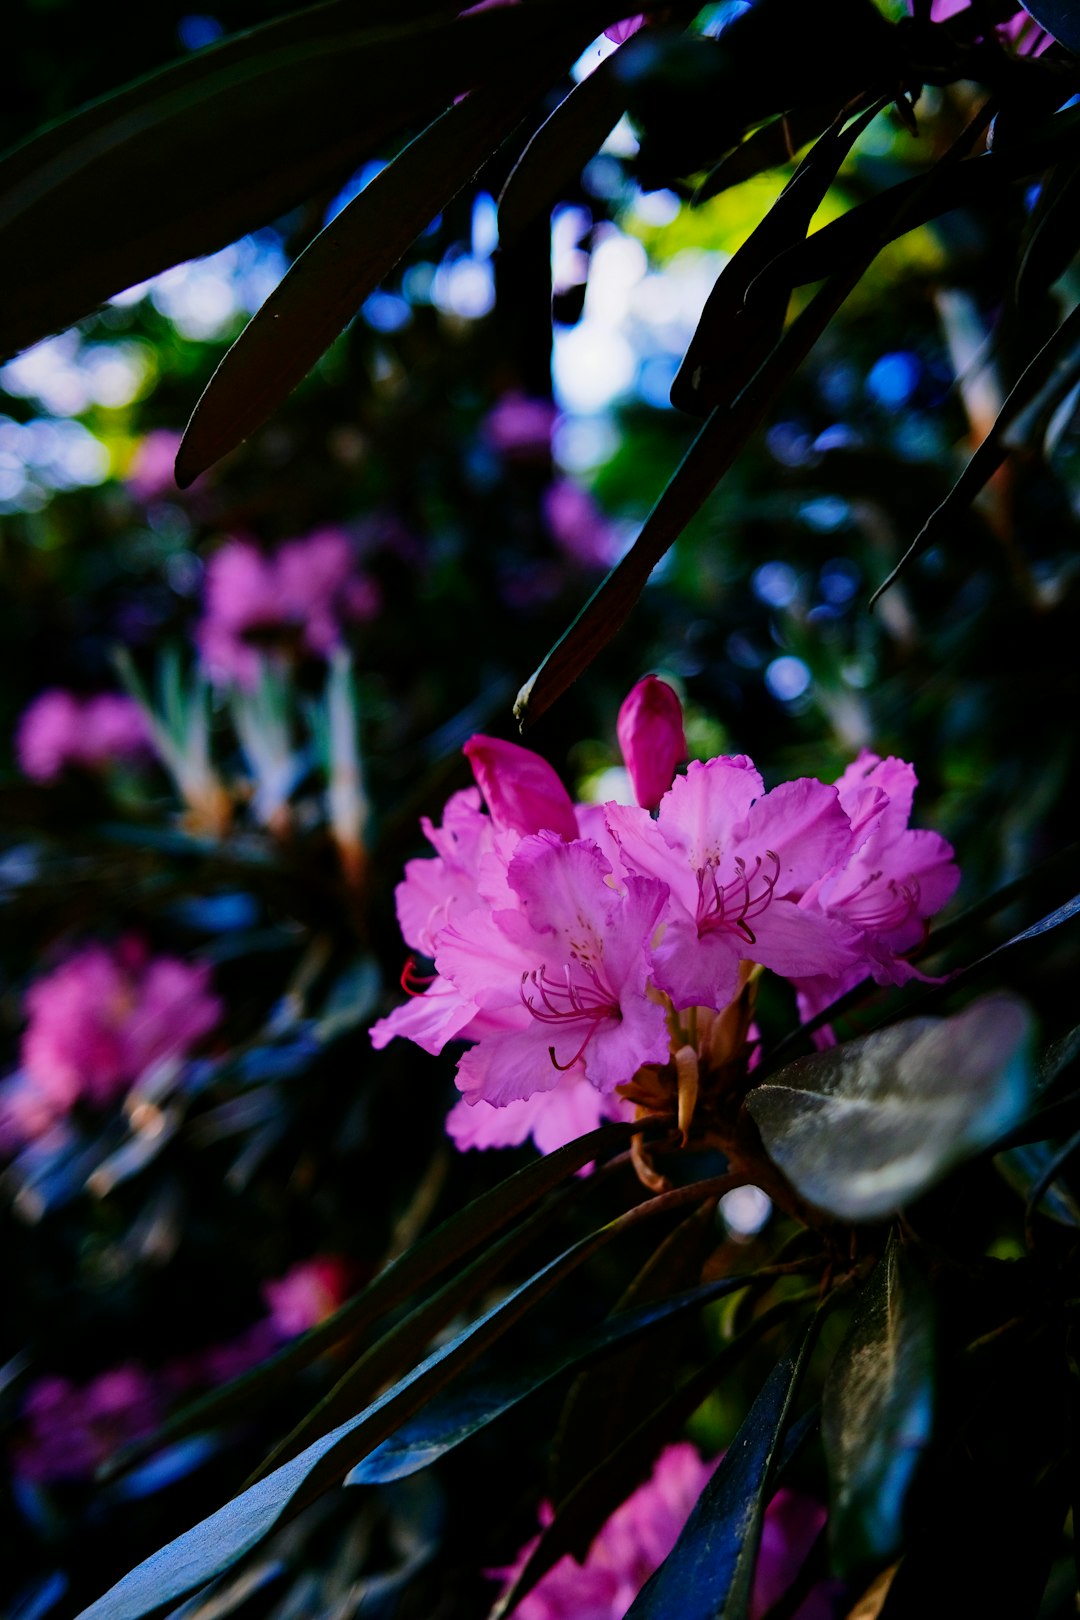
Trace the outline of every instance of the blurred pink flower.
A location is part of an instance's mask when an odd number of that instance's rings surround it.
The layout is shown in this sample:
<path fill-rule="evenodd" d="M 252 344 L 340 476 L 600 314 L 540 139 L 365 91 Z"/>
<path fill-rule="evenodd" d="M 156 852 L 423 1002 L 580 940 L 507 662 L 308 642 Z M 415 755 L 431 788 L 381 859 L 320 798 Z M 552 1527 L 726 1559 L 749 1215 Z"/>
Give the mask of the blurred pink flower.
<path fill-rule="evenodd" d="M 21 1108 L 11 1110 L 27 1124 L 36 1121 L 35 1135 L 65 1114 L 78 1100 L 100 1108 L 128 1090 L 154 1065 L 182 1057 L 221 1019 L 221 1001 L 209 990 L 209 968 L 166 956 L 150 957 L 141 941 L 128 938 L 112 949 L 100 944 L 89 945 L 30 987 L 25 998 L 29 1021 L 22 1039 Z"/>
<path fill-rule="evenodd" d="M 525 395 L 517 390 L 505 393 L 484 419 L 480 432 L 489 445 L 509 458 L 523 460 L 546 460 L 550 453 L 551 435 L 558 414 L 555 405 L 548 399 Z"/>
<path fill-rule="evenodd" d="M 332 1314 L 344 1300 L 349 1290 L 347 1265 L 341 1258 L 333 1255 L 322 1255 L 297 1264 L 281 1277 L 264 1283 L 263 1295 L 269 1309 L 273 1326 L 284 1339 L 307 1331 Z"/>
<path fill-rule="evenodd" d="M 15 735 L 15 755 L 24 774 L 39 782 L 52 782 L 67 768 L 99 769 L 121 760 L 130 761 L 148 757 L 154 749 L 146 718 L 134 700 L 118 693 L 105 693 L 85 698 L 55 687 L 39 694 L 21 715 Z"/>
<path fill-rule="evenodd" d="M 134 498 L 143 503 L 151 503 L 165 498 L 178 499 L 180 492 L 175 481 L 173 466 L 183 437 L 180 433 L 170 429 L 156 429 L 146 434 L 137 447 L 123 481 Z"/>
<path fill-rule="evenodd" d="M 720 1459 L 704 1462 L 692 1444 L 684 1442 L 665 1447 L 650 1477 L 606 1520 L 580 1564 L 568 1554 L 550 1569 L 512 1612 L 517 1620 L 620 1620 L 644 1585 L 672 1550 L 703 1488 Z M 825 1510 L 808 1498 L 784 1489 L 772 1500 L 766 1514 L 750 1612 L 753 1620 L 758 1620 L 792 1582 L 824 1523 Z M 490 1573 L 508 1588 L 524 1567 L 537 1543 L 534 1539 L 522 1549 L 513 1565 Z M 797 1611 L 797 1620 L 822 1620 L 831 1611 L 818 1605 L 816 1589 Z M 539 1514 L 545 1529 L 554 1517 L 550 1504 L 543 1503 Z"/>
<path fill-rule="evenodd" d="M 154 1380 L 140 1365 L 129 1363 L 111 1369 L 80 1386 L 58 1376 L 41 1377 L 32 1385 L 23 1404 L 21 1430 L 13 1445 L 15 1473 L 40 1484 L 91 1478 L 99 1466 L 124 1445 L 155 1429 L 163 1419 L 164 1407 Z"/>
<path fill-rule="evenodd" d="M 564 554 L 575 562 L 594 568 L 609 568 L 617 559 L 619 548 L 619 534 L 600 509 L 590 491 L 570 479 L 562 478 L 554 481 L 543 495 L 543 512 L 549 532 Z"/>
<path fill-rule="evenodd" d="M 345 532 L 329 528 L 283 543 L 274 553 L 264 553 L 251 540 L 230 540 L 211 557 L 206 569 L 205 612 L 195 632 L 202 660 L 212 678 L 251 686 L 258 680 L 261 650 L 327 657 L 340 643 L 344 623 L 372 619 L 381 604 L 376 586 L 358 571 L 355 549 Z"/>

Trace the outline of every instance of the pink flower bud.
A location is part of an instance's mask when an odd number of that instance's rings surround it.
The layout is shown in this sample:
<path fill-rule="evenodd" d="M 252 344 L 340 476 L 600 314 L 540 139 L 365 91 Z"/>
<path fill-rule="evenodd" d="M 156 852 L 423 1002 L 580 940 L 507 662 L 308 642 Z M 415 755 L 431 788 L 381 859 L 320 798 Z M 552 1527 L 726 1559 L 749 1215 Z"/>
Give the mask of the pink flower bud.
<path fill-rule="evenodd" d="M 528 836 L 549 829 L 568 841 L 579 837 L 572 801 L 554 769 L 539 754 L 511 742 L 476 734 L 465 743 L 464 751 L 495 823 Z"/>
<path fill-rule="evenodd" d="M 636 684 L 621 705 L 617 722 L 617 735 L 638 803 L 645 808 L 654 809 L 671 786 L 676 767 L 687 754 L 680 700 L 673 689 L 655 676 L 648 675 Z"/>

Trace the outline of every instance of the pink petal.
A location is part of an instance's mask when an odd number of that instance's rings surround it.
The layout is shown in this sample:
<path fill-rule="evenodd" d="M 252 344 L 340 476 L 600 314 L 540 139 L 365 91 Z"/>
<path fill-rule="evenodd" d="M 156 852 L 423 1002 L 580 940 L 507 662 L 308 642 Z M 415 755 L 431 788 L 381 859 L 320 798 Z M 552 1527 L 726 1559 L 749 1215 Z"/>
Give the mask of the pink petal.
<path fill-rule="evenodd" d="M 577 838 L 577 827 L 572 801 L 554 769 L 539 755 L 514 743 L 476 734 L 465 744 L 464 751 L 493 818 L 499 824 L 526 835 L 550 829 L 566 840 Z"/>
<path fill-rule="evenodd" d="M 655 809 L 671 786 L 676 768 L 687 753 L 681 705 L 673 688 L 650 674 L 637 683 L 622 704 L 617 720 L 617 735 L 638 804 L 648 809 Z"/>

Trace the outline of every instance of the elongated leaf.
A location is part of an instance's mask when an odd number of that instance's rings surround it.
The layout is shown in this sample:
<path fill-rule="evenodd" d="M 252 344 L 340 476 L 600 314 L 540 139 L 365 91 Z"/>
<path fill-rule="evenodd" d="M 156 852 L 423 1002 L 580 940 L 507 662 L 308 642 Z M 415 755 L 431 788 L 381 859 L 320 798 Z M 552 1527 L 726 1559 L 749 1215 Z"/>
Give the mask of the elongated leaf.
<path fill-rule="evenodd" d="M 610 1452 L 625 1429 L 627 1412 L 639 1409 L 655 1390 L 657 1363 L 674 1364 L 677 1360 L 683 1323 L 676 1321 L 667 1333 L 630 1347 L 598 1369 L 582 1374 L 572 1385 L 561 1414 L 553 1448 L 550 1492 L 557 1509 L 583 1477 Z M 683 1222 L 653 1253 L 617 1304 L 616 1314 L 645 1305 L 669 1295 L 692 1287 L 699 1281 L 705 1257 L 716 1241 L 715 1204 L 710 1203 Z"/>
<path fill-rule="evenodd" d="M 929 1288 L 894 1236 L 858 1299 L 848 1332 L 830 1368 L 823 1395 L 822 1428 L 831 1485 L 830 1534 L 840 1575 L 892 1558 L 901 1549 L 904 1504 L 919 1458 L 931 1439 L 934 1397 L 934 1335 Z"/>
<path fill-rule="evenodd" d="M 1044 1141 L 1011 1148 L 995 1156 L 995 1166 L 1006 1180 L 1023 1198 L 1029 1209 L 1036 1208 L 1060 1224 L 1080 1230 L 1080 1208 L 1066 1186 L 1054 1178 L 1061 1167 L 1060 1155 Z"/>
<path fill-rule="evenodd" d="M 609 573 L 518 695 L 513 709 L 522 731 L 538 719 L 585 669 L 625 623 L 654 568 L 707 499 L 764 418 L 781 389 L 804 360 L 878 249 L 876 244 L 867 244 L 864 259 L 827 283 L 772 347 L 767 330 L 763 334 L 759 369 L 738 396 L 709 415 L 650 514 L 629 551 Z"/>
<path fill-rule="evenodd" d="M 1024 9 L 1048 32 L 1072 51 L 1080 53 L 1080 19 L 1072 0 L 1023 0 Z"/>
<path fill-rule="evenodd" d="M 777 287 L 775 297 L 757 300 L 751 310 L 744 305 L 747 289 L 768 263 L 794 242 L 804 239 L 813 217 L 856 140 L 885 104 L 878 101 L 846 126 L 842 118 L 822 135 L 774 204 L 719 274 L 670 391 L 675 407 L 702 415 L 717 405 L 730 402 L 757 370 L 763 354 L 773 346 L 782 331 L 789 291 Z"/>
<path fill-rule="evenodd" d="M 713 1183 L 705 1182 L 649 1200 L 571 1246 L 420 1364 L 361 1413 L 342 1424 L 136 1567 L 87 1610 L 80 1620 L 140 1620 L 216 1577 L 336 1483 L 465 1367 L 471 1363 L 583 1261 L 630 1226 L 713 1192 Z"/>
<path fill-rule="evenodd" d="M 305 376 L 436 213 L 456 195 L 526 114 L 533 99 L 558 72 L 569 65 L 584 41 L 577 35 L 558 57 L 542 51 L 526 70 L 508 70 L 497 83 L 479 88 L 448 109 L 401 152 L 308 246 L 223 358 L 196 407 L 177 456 L 176 479 L 182 489 L 259 426 Z"/>
<path fill-rule="evenodd" d="M 165 1444 L 255 1408 L 294 1373 L 340 1342 L 355 1343 L 373 1324 L 539 1200 L 583 1166 L 626 1144 L 635 1133 L 652 1127 L 620 1122 L 602 1126 L 527 1166 L 453 1216 L 384 1269 L 358 1296 L 257 1368 L 184 1409 L 152 1436 L 125 1449 L 115 1460 L 115 1470 L 129 1466 Z"/>
<path fill-rule="evenodd" d="M 511 245 L 528 223 L 553 205 L 606 138 L 626 109 L 627 94 L 614 69 L 614 54 L 605 59 L 563 99 L 530 140 L 509 175 L 498 200 L 499 237 L 503 246 Z"/>
<path fill-rule="evenodd" d="M 879 246 L 955 208 L 980 206 L 994 199 L 1009 182 L 1037 172 L 1052 161 L 1075 154 L 1080 133 L 1080 109 L 1073 108 L 1050 117 L 1031 129 L 1025 138 L 961 163 L 939 164 L 926 175 L 914 177 L 849 210 L 843 217 L 828 224 L 780 256 L 761 275 L 752 295 L 766 298 L 780 286 L 789 288 L 822 279 L 842 269 L 873 238 Z"/>
<path fill-rule="evenodd" d="M 481 1252 L 477 1259 L 423 1301 L 365 1351 L 318 1404 L 275 1449 L 247 1483 L 251 1483 L 296 1454 L 349 1413 L 366 1404 L 381 1387 L 404 1372 L 428 1346 L 437 1333 L 492 1283 L 506 1265 L 566 1213 L 567 1203 L 582 1194 L 586 1185 L 580 1182 L 566 1188 Z"/>
<path fill-rule="evenodd" d="M 1080 164 L 1074 160 L 1054 166 L 1043 182 L 1032 218 L 1030 237 L 1024 250 L 1016 279 L 1015 300 L 1019 309 L 1031 308 L 1060 277 L 1080 247 Z"/>
<path fill-rule="evenodd" d="M 387 1483 L 410 1475 L 430 1465 L 503 1415 L 535 1391 L 579 1365 L 604 1357 L 607 1353 L 717 1299 L 751 1285 L 753 1274 L 715 1280 L 641 1308 L 614 1314 L 589 1333 L 575 1338 L 553 1355 L 534 1363 L 512 1377 L 500 1380 L 485 1379 L 436 1403 L 370 1454 L 350 1472 L 347 1485 Z"/>
<path fill-rule="evenodd" d="M 1028 364 L 1007 397 L 991 429 L 976 450 L 946 498 L 929 517 L 896 566 L 873 594 L 871 607 L 915 558 L 955 525 L 958 513 L 968 505 L 1004 462 L 1009 450 L 1007 432 L 1023 410 L 1029 407 L 1042 391 L 1052 389 L 1050 404 L 1075 383 L 1075 350 L 1080 338 L 1080 310 L 1074 309 Z M 1063 364 L 1068 368 L 1055 380 L 1055 373 Z"/>
<path fill-rule="evenodd" d="M 879 1220 L 920 1195 L 953 1165 L 994 1142 L 1025 1115 L 1033 1089 L 1030 1016 L 1022 1002 L 1007 994 L 981 997 L 951 1019 L 914 1018 L 856 1040 L 796 1060 L 750 1092 L 746 1102 L 768 1152 L 804 1199 L 843 1220 Z"/>
<path fill-rule="evenodd" d="M 85 109 L 10 154 L 0 165 L 0 354 L 9 354 L 89 312 L 104 299 L 182 260 L 219 248 L 326 186 L 339 183 L 386 139 L 418 119 L 427 122 L 461 92 L 499 78 L 531 54 L 590 37 L 610 19 L 613 7 L 565 0 L 485 11 L 472 16 L 424 15 L 422 24 L 379 6 L 370 25 L 362 0 L 337 0 L 208 49 Z"/>
<path fill-rule="evenodd" d="M 797 109 L 763 126 L 747 137 L 712 168 L 691 197 L 691 206 L 700 206 L 713 197 L 762 173 L 791 161 L 800 149 L 823 132 L 841 111 L 840 106 L 834 101 Z"/>
<path fill-rule="evenodd" d="M 537 1544 L 517 1578 L 500 1599 L 489 1620 L 511 1613 L 520 1601 L 559 1559 L 569 1553 L 581 1561 L 604 1522 L 635 1487 L 645 1479 L 662 1446 L 681 1430 L 691 1415 L 763 1334 L 816 1297 L 816 1290 L 783 1300 L 762 1313 L 725 1348 L 656 1405 L 575 1488 L 560 1505 L 552 1522 L 543 1530 Z"/>
<path fill-rule="evenodd" d="M 787 1359 L 774 1368 L 731 1444 L 703 1492 L 674 1548 L 628 1610 L 626 1620 L 708 1620 L 742 1620 L 747 1615 L 760 1536 L 778 1449 L 785 1427 L 795 1385 L 796 1363 Z"/>

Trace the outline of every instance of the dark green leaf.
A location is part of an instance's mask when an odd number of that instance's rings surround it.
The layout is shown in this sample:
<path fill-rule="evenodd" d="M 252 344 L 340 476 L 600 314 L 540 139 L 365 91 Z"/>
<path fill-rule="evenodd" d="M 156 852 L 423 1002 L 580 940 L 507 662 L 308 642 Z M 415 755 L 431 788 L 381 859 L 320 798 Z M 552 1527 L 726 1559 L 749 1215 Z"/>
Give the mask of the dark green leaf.
<path fill-rule="evenodd" d="M 682 1321 L 674 1321 L 669 1331 L 626 1349 L 618 1357 L 605 1360 L 603 1367 L 581 1375 L 573 1384 L 561 1414 L 553 1448 L 551 1495 L 557 1509 L 585 1475 L 612 1450 L 625 1430 L 627 1412 L 640 1410 L 656 1388 L 656 1366 L 676 1364 L 684 1329 Z M 716 1206 L 712 1202 L 692 1214 L 656 1249 L 617 1304 L 617 1313 L 644 1306 L 673 1293 L 692 1288 L 700 1279 L 702 1264 L 716 1240 Z"/>
<path fill-rule="evenodd" d="M 1033 1086 L 1030 1017 L 1024 1005 L 1014 997 L 999 993 L 979 999 L 951 1019 L 913 1018 L 853 1041 L 796 1060 L 750 1092 L 746 1102 L 768 1152 L 804 1199 L 843 1220 L 877 1220 L 916 1198 L 953 1165 L 988 1146 L 1022 1118 L 1029 1104 Z"/>
<path fill-rule="evenodd" d="M 788 290 L 777 288 L 774 298 L 757 300 L 752 310 L 744 303 L 749 286 L 771 260 L 796 241 L 804 239 L 811 222 L 847 154 L 884 104 L 878 102 L 849 122 L 843 116 L 821 136 L 772 207 L 722 270 L 713 288 L 670 392 L 673 406 L 702 415 L 717 405 L 731 402 L 750 379 L 782 331 L 788 300 Z"/>
<path fill-rule="evenodd" d="M 742 1620 L 747 1615 L 763 1518 L 775 1472 L 775 1460 L 787 1419 L 796 1380 L 796 1363 L 787 1359 L 774 1368 L 734 1439 L 703 1492 L 673 1550 L 628 1609 L 626 1620 L 672 1620 Z"/>
<path fill-rule="evenodd" d="M 595 1251 L 632 1225 L 712 1193 L 713 1183 L 704 1182 L 649 1200 L 571 1246 L 425 1360 L 358 1415 L 331 1431 L 135 1568 L 84 1613 L 84 1620 L 140 1620 L 221 1574 L 269 1534 L 339 1482 L 349 1469 L 369 1454 Z"/>
<path fill-rule="evenodd" d="M 1048 32 L 1072 51 L 1080 53 L 1080 20 L 1074 0 L 1023 0 L 1024 9 Z"/>
<path fill-rule="evenodd" d="M 572 60 L 583 42 L 579 35 L 558 58 L 547 52 L 534 53 L 527 72 L 508 69 L 496 84 L 481 87 L 445 111 L 372 180 L 308 246 L 220 362 L 190 419 L 176 462 L 176 480 L 182 489 L 258 427 L 300 382 L 435 215 L 460 191 L 525 115 L 534 97 Z"/>
<path fill-rule="evenodd" d="M 1015 300 L 1019 309 L 1029 309 L 1039 301 L 1064 272 L 1080 247 L 1080 165 L 1074 160 L 1054 167 L 1044 179 L 1032 218 L 1030 234 L 1017 274 Z"/>
<path fill-rule="evenodd" d="M 1008 431 L 1023 411 L 1038 405 L 1041 395 L 1048 394 L 1050 407 L 1076 382 L 1075 361 L 1077 343 L 1080 338 L 1080 309 L 1074 309 L 1028 364 L 1007 397 L 991 429 L 972 456 L 945 500 L 932 513 L 899 562 L 871 598 L 871 606 L 894 582 L 914 558 L 945 535 L 955 526 L 958 513 L 967 507 L 1003 463 L 1009 451 Z"/>
<path fill-rule="evenodd" d="M 347 1484 L 387 1483 L 428 1467 L 538 1389 L 581 1364 L 596 1359 L 642 1335 L 650 1333 L 679 1316 L 748 1286 L 755 1280 L 752 1275 L 718 1279 L 650 1305 L 612 1315 L 591 1332 L 581 1335 L 555 1353 L 500 1381 L 486 1378 L 439 1401 L 362 1460 L 348 1475 Z"/>
<path fill-rule="evenodd" d="M 612 8 L 566 0 L 489 10 L 461 18 L 428 8 L 371 8 L 357 0 L 332 0 L 200 52 L 73 115 L 14 151 L 0 165 L 0 354 L 9 354 L 92 311 L 102 300 L 180 261 L 215 250 L 328 186 L 335 186 L 395 133 L 444 109 L 457 93 L 500 78 L 532 54 L 591 37 L 611 18 Z"/>
<path fill-rule="evenodd" d="M 113 1467 L 121 1469 L 184 1435 L 216 1425 L 259 1406 L 294 1373 L 337 1344 L 355 1344 L 373 1324 L 507 1224 L 588 1163 L 625 1144 L 643 1126 L 617 1123 L 599 1128 L 527 1166 L 453 1216 L 384 1269 L 358 1296 L 257 1368 L 182 1410 L 153 1435 L 118 1454 Z"/>
<path fill-rule="evenodd" d="M 1044 1141 L 1011 1148 L 995 1156 L 995 1165 L 1004 1178 L 1028 1203 L 1037 1189 L 1042 1187 L 1038 1207 L 1041 1212 L 1064 1226 L 1080 1228 L 1080 1208 L 1066 1187 L 1054 1179 L 1058 1167 L 1058 1154 Z"/>
<path fill-rule="evenodd" d="M 749 1326 L 715 1356 L 662 1399 L 637 1425 L 621 1436 L 617 1445 L 576 1487 L 561 1504 L 514 1583 L 501 1598 L 490 1620 L 509 1613 L 563 1555 L 570 1553 L 580 1561 L 607 1518 L 646 1477 L 663 1445 L 680 1432 L 692 1414 L 766 1332 L 816 1297 L 816 1290 L 782 1300 L 753 1319 Z M 802 1421 L 788 1435 L 785 1453 Z"/>
<path fill-rule="evenodd" d="M 613 71 L 614 56 L 610 56 L 571 90 L 532 137 L 508 177 L 498 201 L 499 236 L 503 247 L 512 243 L 533 219 L 552 206 L 603 142 L 625 110 L 626 92 Z"/>
<path fill-rule="evenodd" d="M 715 165 L 691 197 L 691 206 L 700 206 L 713 197 L 763 172 L 790 162 L 800 149 L 824 131 L 842 110 L 834 101 L 796 109 L 758 129 Z"/>
<path fill-rule="evenodd" d="M 847 212 L 842 218 L 822 227 L 805 241 L 780 255 L 759 278 L 751 296 L 766 298 L 781 286 L 789 289 L 836 273 L 874 242 L 876 252 L 889 241 L 953 209 L 990 204 L 1010 182 L 1036 172 L 1058 158 L 1075 154 L 1080 133 L 1080 109 L 1073 108 L 1047 118 L 1004 151 L 996 150 L 959 163 L 940 162 L 926 174 L 902 182 Z"/>
<path fill-rule="evenodd" d="M 929 1289 L 894 1235 L 857 1301 L 851 1323 L 829 1371 L 823 1395 L 822 1428 L 831 1483 L 830 1532 L 840 1574 L 851 1574 L 867 1564 L 884 1563 L 900 1550 L 905 1499 L 921 1454 L 931 1439 L 934 1396 L 934 1337 Z"/>

